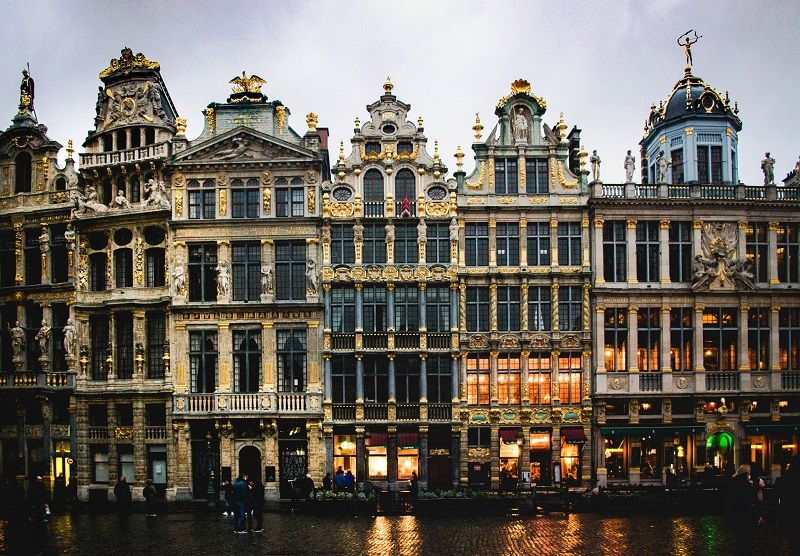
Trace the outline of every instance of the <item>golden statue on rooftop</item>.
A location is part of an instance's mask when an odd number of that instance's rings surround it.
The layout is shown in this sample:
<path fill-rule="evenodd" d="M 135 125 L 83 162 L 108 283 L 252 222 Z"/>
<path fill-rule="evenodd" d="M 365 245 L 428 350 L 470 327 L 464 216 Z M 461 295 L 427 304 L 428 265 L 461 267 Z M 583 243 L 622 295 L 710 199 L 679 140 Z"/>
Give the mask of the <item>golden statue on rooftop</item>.
<path fill-rule="evenodd" d="M 260 93 L 262 85 L 266 84 L 266 81 L 256 75 L 247 76 L 245 71 L 243 71 L 241 77 L 238 76 L 228 82 L 233 84 L 233 93 Z"/>

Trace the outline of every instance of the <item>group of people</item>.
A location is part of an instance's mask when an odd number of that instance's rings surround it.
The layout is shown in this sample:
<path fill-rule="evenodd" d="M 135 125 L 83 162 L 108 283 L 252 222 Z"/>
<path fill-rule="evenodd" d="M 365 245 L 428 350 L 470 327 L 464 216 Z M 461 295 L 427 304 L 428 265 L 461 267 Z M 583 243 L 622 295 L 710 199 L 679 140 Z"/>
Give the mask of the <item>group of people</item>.
<path fill-rule="evenodd" d="M 794 455 L 787 472 L 776 480 L 771 494 L 768 498 L 764 496 L 765 481 L 756 476 L 751 477 L 751 465 L 740 465 L 727 488 L 724 505 L 725 513 L 735 537 L 734 555 L 748 555 L 752 553 L 754 538 L 759 525 L 763 523 L 767 517 L 777 514 L 779 527 L 788 536 L 791 556 L 800 556 L 800 491 L 800 455 Z"/>
<path fill-rule="evenodd" d="M 120 475 L 119 479 L 114 488 L 114 494 L 116 499 L 118 515 L 122 518 L 126 517 L 131 511 L 132 499 L 132 494 L 130 485 L 124 475 Z M 145 514 L 149 517 L 156 517 L 157 492 L 154 483 L 153 479 L 147 479 L 146 483 L 143 489 L 142 495 L 145 501 Z"/>
<path fill-rule="evenodd" d="M 250 531 L 257 533 L 263 532 L 263 512 L 265 487 L 258 478 L 250 479 L 247 474 L 240 474 L 238 478 L 232 483 L 228 481 L 223 482 L 221 489 L 224 495 L 225 503 L 225 509 L 222 515 L 234 517 L 234 533 L 246 533 Z"/>

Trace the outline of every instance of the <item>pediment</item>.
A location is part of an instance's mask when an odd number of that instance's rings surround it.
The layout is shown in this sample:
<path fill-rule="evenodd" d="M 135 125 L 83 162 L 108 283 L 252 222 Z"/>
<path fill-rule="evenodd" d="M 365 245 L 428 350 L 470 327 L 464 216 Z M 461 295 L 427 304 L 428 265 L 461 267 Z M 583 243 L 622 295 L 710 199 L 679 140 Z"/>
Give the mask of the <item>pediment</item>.
<path fill-rule="evenodd" d="M 240 127 L 203 142 L 177 155 L 173 163 L 190 162 L 259 162 L 272 161 L 280 159 L 304 159 L 313 160 L 317 158 L 314 152 L 307 149 L 244 127 Z"/>

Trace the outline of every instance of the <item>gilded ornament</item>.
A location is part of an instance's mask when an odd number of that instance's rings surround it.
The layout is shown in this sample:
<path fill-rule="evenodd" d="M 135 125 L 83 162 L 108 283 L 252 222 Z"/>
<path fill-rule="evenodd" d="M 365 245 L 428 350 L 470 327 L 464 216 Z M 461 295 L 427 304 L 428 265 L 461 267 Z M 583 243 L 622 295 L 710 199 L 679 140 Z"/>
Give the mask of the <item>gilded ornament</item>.
<path fill-rule="evenodd" d="M 502 204 L 511 204 L 516 203 L 516 199 L 512 197 L 502 197 L 498 199 L 498 202 Z"/>
<path fill-rule="evenodd" d="M 135 269 L 136 283 L 142 286 L 144 275 L 144 243 L 141 237 L 137 236 L 136 241 L 136 256 Z"/>
<path fill-rule="evenodd" d="M 318 115 L 312 112 L 306 115 L 306 122 L 308 126 L 310 132 L 315 132 L 317 128 L 318 122 Z"/>
<path fill-rule="evenodd" d="M 484 199 L 480 198 L 470 198 L 467 200 L 467 204 L 471 205 L 480 204 L 484 204 Z"/>
<path fill-rule="evenodd" d="M 243 70 L 241 77 L 237 76 L 228 82 L 233 85 L 232 90 L 234 94 L 239 93 L 260 93 L 263 85 L 267 82 L 256 75 L 247 76 Z"/>
<path fill-rule="evenodd" d="M 269 216 L 271 209 L 271 188 L 268 186 L 263 188 L 262 193 L 263 208 L 263 212 L 265 216 Z"/>
<path fill-rule="evenodd" d="M 317 172 L 313 169 L 308 169 L 305 175 L 305 181 L 310 184 L 315 184 L 317 181 Z"/>
<path fill-rule="evenodd" d="M 183 190 L 177 189 L 175 192 L 175 204 L 176 216 L 182 216 L 183 206 Z"/>
<path fill-rule="evenodd" d="M 227 208 L 227 189 L 219 189 L 219 210 L 220 216 L 225 216 Z"/>
<path fill-rule="evenodd" d="M 276 123 L 277 121 L 279 135 L 283 133 L 286 121 L 286 108 L 282 105 L 278 105 L 275 109 Z"/>
<path fill-rule="evenodd" d="M 332 216 L 340 218 L 352 218 L 355 212 L 355 207 L 353 203 L 332 203 L 330 210 Z"/>
<path fill-rule="evenodd" d="M 494 191 L 495 185 L 495 162 L 494 158 L 489 158 L 488 163 L 488 187 L 490 191 Z"/>
<path fill-rule="evenodd" d="M 308 210 L 310 214 L 314 214 L 316 210 L 316 191 L 314 186 L 310 186 L 308 190 Z"/>
<path fill-rule="evenodd" d="M 448 203 L 432 203 L 430 202 L 425 204 L 425 210 L 428 216 L 433 217 L 444 217 L 448 216 L 450 207 Z"/>
<path fill-rule="evenodd" d="M 134 68 L 151 69 L 156 71 L 160 69 L 158 62 L 153 61 L 146 59 L 142 53 L 138 53 L 134 56 L 130 48 L 126 47 L 122 49 L 120 58 L 111 60 L 109 67 L 102 71 L 99 75 L 101 79 L 119 71 L 126 71 Z"/>
<path fill-rule="evenodd" d="M 562 187 L 569 188 L 575 188 L 577 185 L 577 180 L 571 182 L 567 182 L 564 177 L 563 161 L 557 162 L 559 184 L 560 183 Z"/>
<path fill-rule="evenodd" d="M 213 137 L 216 131 L 216 117 L 214 108 L 209 107 L 205 109 L 203 113 L 204 113 L 209 131 L 210 135 Z"/>
<path fill-rule="evenodd" d="M 475 113 L 475 123 L 472 129 L 474 130 L 475 138 L 476 142 L 479 142 L 482 136 L 481 132 L 485 128 L 481 123 L 479 116 L 479 113 Z"/>
<path fill-rule="evenodd" d="M 271 172 L 269 171 L 264 171 L 261 175 L 261 180 L 262 184 L 267 185 L 271 185 L 273 180 L 273 176 Z"/>
<path fill-rule="evenodd" d="M 175 173 L 172 177 L 172 183 L 173 187 L 179 188 L 183 186 L 185 182 L 185 176 L 181 173 Z"/>
<path fill-rule="evenodd" d="M 480 164 L 479 177 L 478 181 L 474 182 L 467 181 L 465 182 L 468 188 L 473 189 L 481 189 L 484 184 L 486 176 L 486 161 L 481 161 Z"/>
<path fill-rule="evenodd" d="M 229 177 L 228 173 L 224 171 L 220 171 L 217 176 L 217 184 L 221 186 L 223 186 L 227 185 L 229 181 Z"/>

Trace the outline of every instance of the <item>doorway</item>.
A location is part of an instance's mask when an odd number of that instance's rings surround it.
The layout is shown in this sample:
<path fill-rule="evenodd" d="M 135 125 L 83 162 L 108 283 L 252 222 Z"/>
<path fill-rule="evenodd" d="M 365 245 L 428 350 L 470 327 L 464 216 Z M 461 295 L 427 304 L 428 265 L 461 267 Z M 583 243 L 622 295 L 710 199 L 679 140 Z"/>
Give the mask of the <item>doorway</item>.
<path fill-rule="evenodd" d="M 261 453 L 259 449 L 253 446 L 244 446 L 239 453 L 239 474 L 245 474 L 250 478 L 257 478 L 263 483 L 261 460 Z"/>

